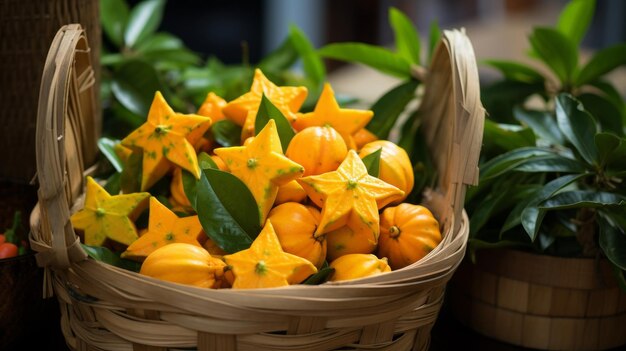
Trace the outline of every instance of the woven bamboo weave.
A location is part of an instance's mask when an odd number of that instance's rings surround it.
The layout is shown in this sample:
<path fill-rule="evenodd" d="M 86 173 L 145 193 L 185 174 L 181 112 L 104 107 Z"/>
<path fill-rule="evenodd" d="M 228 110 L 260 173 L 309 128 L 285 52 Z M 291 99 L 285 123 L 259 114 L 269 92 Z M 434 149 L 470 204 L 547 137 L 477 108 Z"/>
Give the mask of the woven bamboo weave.
<path fill-rule="evenodd" d="M 38 205 L 31 214 L 32 242 L 38 253 L 38 263 L 46 268 L 48 281 L 61 304 L 63 332 L 70 347 L 79 350 L 170 350 L 184 348 L 203 350 L 319 350 L 347 349 L 368 350 L 426 350 L 429 345 L 431 329 L 438 315 L 446 285 L 464 255 L 469 228 L 463 205 L 465 186 L 477 183 L 477 160 L 482 140 L 483 109 L 480 103 L 477 69 L 471 44 L 463 31 L 445 31 L 437 48 L 433 63 L 426 75 L 426 88 L 421 109 L 430 150 L 434 150 L 439 177 L 439 188 L 425 192 L 426 204 L 442 223 L 443 242 L 422 260 L 410 266 L 385 274 L 351 281 L 309 286 L 245 290 L 210 290 L 160 281 L 90 259 L 82 250 L 69 220 L 70 215 L 79 205 L 85 166 L 81 160 L 82 143 L 96 141 L 82 138 L 84 131 L 77 127 L 92 125 L 90 113 L 76 102 L 86 101 L 73 94 L 93 92 L 82 78 L 86 75 L 85 57 L 72 49 L 85 43 L 82 31 L 76 26 L 63 28 L 52 46 L 44 74 L 39 105 L 38 138 L 42 142 L 37 152 L 40 185 Z M 74 65 L 68 64 L 75 53 Z M 81 88 L 71 88 L 77 82 Z"/>

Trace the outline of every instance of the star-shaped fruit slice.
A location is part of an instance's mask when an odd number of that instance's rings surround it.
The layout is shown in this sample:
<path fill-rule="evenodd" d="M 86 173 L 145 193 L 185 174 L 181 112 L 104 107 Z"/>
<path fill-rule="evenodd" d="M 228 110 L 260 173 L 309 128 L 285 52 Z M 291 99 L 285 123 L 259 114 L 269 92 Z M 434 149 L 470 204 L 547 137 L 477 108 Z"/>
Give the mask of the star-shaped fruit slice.
<path fill-rule="evenodd" d="M 249 92 L 228 103 L 222 110 L 225 116 L 241 126 L 243 126 L 249 110 L 258 110 L 263 94 L 282 112 L 289 121 L 293 121 L 296 117 L 295 114 L 299 109 L 305 100 L 307 95 L 307 87 L 277 86 L 269 80 L 265 76 L 260 69 L 256 69 L 251 87 Z"/>
<path fill-rule="evenodd" d="M 379 209 L 392 202 L 399 199 L 404 195 L 403 191 L 375 177 L 370 176 L 363 162 L 354 150 L 350 150 L 348 154 L 337 170 L 317 175 L 297 179 L 309 196 L 317 205 L 322 207 L 322 217 L 315 234 L 317 236 L 339 228 L 344 225 L 349 224 L 353 227 L 360 226 L 366 226 L 371 231 L 375 238 L 378 238 L 379 228 Z"/>
<path fill-rule="evenodd" d="M 211 125 L 211 118 L 191 114 L 187 115 L 174 112 L 164 99 L 160 92 L 157 92 L 151 106 L 146 122 L 121 141 L 123 145 L 132 148 L 138 148 L 143 150 L 141 190 L 148 189 L 168 172 L 172 165 L 177 165 L 193 174 L 199 179 L 200 174 L 195 150 L 193 146 L 201 138 L 203 134 Z"/>
<path fill-rule="evenodd" d="M 142 260 L 157 249 L 171 243 L 186 243 L 201 247 L 201 245 L 198 240 L 201 235 L 204 235 L 203 230 L 197 215 L 179 218 L 178 216 L 161 203 L 154 197 L 150 197 L 150 212 L 149 217 L 148 230 L 136 240 L 130 244 L 124 253 L 122 253 L 122 257 Z"/>
<path fill-rule="evenodd" d="M 84 231 L 84 244 L 92 246 L 102 246 L 108 238 L 109 239 L 127 245 L 137 239 L 138 235 L 134 222 L 139 215 L 147 206 L 150 194 L 146 192 L 117 195 L 111 195 L 103 188 L 92 177 L 87 177 L 85 203 L 83 208 L 71 216 L 71 222 L 74 228 Z"/>
<path fill-rule="evenodd" d="M 273 204 L 280 186 L 300 177 L 304 171 L 303 167 L 284 156 L 276 126 L 275 121 L 271 119 L 253 140 L 245 146 L 217 148 L 214 151 L 226 164 L 231 173 L 240 179 L 248 187 L 255 199 L 259 208 L 261 223 L 263 223 Z"/>
<path fill-rule="evenodd" d="M 260 288 L 277 287 L 300 283 L 310 275 L 317 272 L 316 267 L 308 260 L 295 255 L 284 252 L 270 220 L 268 220 L 262 230 L 249 248 L 222 258 L 231 269 L 235 277 L 232 288 Z"/>

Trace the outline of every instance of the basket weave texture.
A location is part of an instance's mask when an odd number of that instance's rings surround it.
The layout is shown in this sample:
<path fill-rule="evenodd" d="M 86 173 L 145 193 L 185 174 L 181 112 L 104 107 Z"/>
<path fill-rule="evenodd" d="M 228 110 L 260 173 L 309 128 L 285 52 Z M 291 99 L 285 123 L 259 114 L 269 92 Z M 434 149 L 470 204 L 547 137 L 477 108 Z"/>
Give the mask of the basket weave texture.
<path fill-rule="evenodd" d="M 484 111 L 480 103 L 477 68 L 471 43 L 463 31 L 445 31 L 437 48 L 427 75 L 421 109 L 427 140 L 438 168 L 439 186 L 425 194 L 426 204 L 442 224 L 443 241 L 423 259 L 405 268 L 377 276 L 316 286 L 297 285 L 281 288 L 242 290 L 210 290 L 160 281 L 90 259 L 81 248 L 69 220 L 72 207 L 82 193 L 85 170 L 81 156 L 95 144 L 95 138 L 86 137 L 95 127 L 88 109 L 94 81 L 84 78 L 89 76 L 88 56 L 82 54 L 87 44 L 80 26 L 73 25 L 61 29 L 52 45 L 43 78 L 39 106 L 37 164 L 40 184 L 38 205 L 31 215 L 32 245 L 38 252 L 38 263 L 46 268 L 48 289 L 52 288 L 61 305 L 63 331 L 68 345 L 76 350 L 162 350 L 184 348 L 203 350 L 322 350 L 345 349 L 374 350 L 425 350 L 429 346 L 430 332 L 439 312 L 446 284 L 464 256 L 469 228 L 463 205 L 466 185 L 477 183 L 477 165 L 482 137 Z"/>

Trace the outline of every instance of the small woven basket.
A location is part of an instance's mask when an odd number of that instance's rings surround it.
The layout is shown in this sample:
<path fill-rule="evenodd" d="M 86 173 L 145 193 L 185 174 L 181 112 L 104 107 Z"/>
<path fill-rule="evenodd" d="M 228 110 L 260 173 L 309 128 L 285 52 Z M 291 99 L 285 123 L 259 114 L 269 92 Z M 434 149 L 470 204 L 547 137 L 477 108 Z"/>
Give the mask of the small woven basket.
<path fill-rule="evenodd" d="M 472 46 L 462 31 L 445 31 L 438 46 L 427 75 L 421 108 L 428 146 L 437 152 L 434 156 L 439 176 L 438 188 L 425 192 L 426 205 L 432 210 L 442 225 L 443 241 L 423 259 L 405 268 L 381 275 L 351 281 L 311 286 L 298 285 L 281 288 L 243 290 L 210 290 L 160 281 L 93 260 L 83 251 L 69 221 L 73 205 L 82 192 L 85 172 L 82 155 L 94 146 L 92 112 L 94 97 L 87 43 L 79 25 L 62 27 L 52 45 L 42 79 L 37 131 L 37 163 L 40 186 L 38 204 L 31 214 L 32 246 L 38 253 L 38 263 L 46 268 L 47 289 L 52 288 L 61 305 L 62 327 L 68 346 L 78 350 L 164 350 L 196 348 L 200 350 L 314 350 L 350 349 L 369 350 L 425 350 L 429 347 L 430 332 L 439 312 L 446 284 L 463 258 L 469 229 L 463 206 L 466 185 L 477 182 L 477 165 L 482 138 L 484 111 L 480 103 L 478 75 Z"/>

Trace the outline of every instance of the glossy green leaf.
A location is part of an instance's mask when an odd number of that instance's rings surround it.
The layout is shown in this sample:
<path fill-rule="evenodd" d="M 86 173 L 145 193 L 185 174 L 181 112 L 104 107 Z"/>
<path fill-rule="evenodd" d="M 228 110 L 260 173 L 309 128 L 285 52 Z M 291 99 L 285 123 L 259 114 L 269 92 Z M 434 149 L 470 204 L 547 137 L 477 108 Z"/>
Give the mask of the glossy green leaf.
<path fill-rule="evenodd" d="M 597 148 L 598 152 L 598 158 L 600 167 L 604 167 L 611 156 L 612 153 L 621 145 L 622 139 L 615 135 L 610 133 L 597 133 L 594 138 L 594 142 Z"/>
<path fill-rule="evenodd" d="M 100 60 L 100 64 L 103 66 L 114 66 L 123 62 L 127 59 L 124 55 L 117 53 L 113 54 L 105 54 L 101 55 Z"/>
<path fill-rule="evenodd" d="M 264 72 L 277 71 L 285 70 L 294 65 L 298 58 L 298 50 L 297 52 L 290 36 L 283 41 L 279 47 L 264 57 L 257 66 L 260 69 Z"/>
<path fill-rule="evenodd" d="M 185 195 L 194 209 L 197 207 L 197 185 L 199 181 L 195 177 L 195 176 L 186 170 L 182 170 L 182 179 L 183 187 Z M 217 165 L 209 155 L 204 152 L 198 153 L 198 163 L 201 170 L 210 168 L 213 169 L 218 169 Z"/>
<path fill-rule="evenodd" d="M 121 173 L 119 172 L 113 172 L 107 179 L 103 187 L 109 194 L 114 195 L 119 194 L 121 191 Z"/>
<path fill-rule="evenodd" d="M 594 137 L 597 132 L 596 124 L 593 118 L 584 108 L 580 102 L 568 94 L 560 94 L 556 99 L 556 113 L 558 126 L 565 137 L 576 149 L 585 161 L 590 165 L 596 164 L 598 156 L 597 150 L 594 143 Z"/>
<path fill-rule="evenodd" d="M 564 145 L 564 138 L 553 115 L 547 111 L 527 110 L 520 107 L 515 107 L 513 111 L 516 119 L 521 122 L 529 126 L 534 131 L 536 135 L 543 139 L 548 141 L 553 144 L 558 145 Z"/>
<path fill-rule="evenodd" d="M 382 148 L 379 148 L 378 150 L 372 153 L 365 156 L 362 160 L 366 167 L 369 175 L 370 175 L 374 177 L 378 177 L 379 176 L 380 166 L 380 160 L 381 156 Z"/>
<path fill-rule="evenodd" d="M 592 86 L 600 91 L 603 97 L 610 101 L 612 104 L 619 112 L 622 118 L 623 123 L 622 124 L 626 126 L 626 103 L 619 92 L 614 85 L 609 82 L 602 80 L 596 80 L 588 84 Z"/>
<path fill-rule="evenodd" d="M 528 97 L 534 94 L 542 94 L 546 91 L 543 83 L 529 83 L 507 80 L 502 80 L 490 85 L 483 86 L 481 89 L 481 99 L 491 119 L 498 122 L 505 123 L 515 123 L 513 116 L 513 108 L 514 106 L 523 104 Z"/>
<path fill-rule="evenodd" d="M 480 168 L 480 177 L 481 181 L 489 180 L 514 169 L 514 168 L 530 159 L 548 155 L 554 155 L 555 153 L 548 149 L 532 147 L 522 148 L 514 150 L 498 156 L 484 163 Z"/>
<path fill-rule="evenodd" d="M 298 53 L 302 61 L 304 71 L 308 79 L 313 82 L 313 87 L 316 92 L 321 92 L 321 89 L 326 77 L 325 65 L 306 35 L 295 25 L 291 25 L 289 29 L 289 36 L 294 47 Z"/>
<path fill-rule="evenodd" d="M 493 188 L 493 191 L 489 192 L 481 201 L 479 205 L 472 212 L 470 218 L 470 231 L 471 235 L 480 232 L 483 227 L 497 214 L 508 210 L 513 206 L 516 201 L 512 200 L 514 196 L 518 195 L 518 189 L 505 179 L 501 179 Z"/>
<path fill-rule="evenodd" d="M 584 207 L 589 208 L 599 208 L 607 206 L 611 207 L 616 206 L 626 206 L 626 196 L 615 193 L 604 192 L 589 190 L 576 190 L 572 191 L 562 192 L 557 194 L 540 204 L 540 209 L 554 210 L 558 210 L 580 208 Z"/>
<path fill-rule="evenodd" d="M 547 155 L 530 158 L 523 161 L 516 165 L 513 169 L 514 171 L 525 172 L 548 172 L 571 173 L 580 173 L 585 171 L 585 167 L 579 162 L 575 160 L 561 156 L 557 154 Z"/>
<path fill-rule="evenodd" d="M 599 220 L 599 243 L 604 253 L 611 262 L 623 270 L 626 270 L 626 233 L 624 233 L 624 228 L 620 229 L 611 225 L 603 220 Z"/>
<path fill-rule="evenodd" d="M 178 48 L 176 49 L 163 49 L 147 51 L 143 53 L 143 59 L 153 64 L 156 69 L 162 71 L 169 71 L 186 67 L 186 66 L 198 64 L 201 60 L 199 56 L 186 48 Z"/>
<path fill-rule="evenodd" d="M 133 113 L 140 116 L 147 116 L 154 97 L 155 92 L 163 90 L 163 86 L 156 71 L 153 66 L 143 61 L 135 60 L 129 60 L 118 66 L 113 77 L 112 92 L 117 101 L 127 109 Z"/>
<path fill-rule="evenodd" d="M 367 44 L 351 42 L 345 43 L 335 43 L 327 45 L 318 50 L 319 54 L 324 57 L 344 61 L 363 64 L 381 72 L 390 75 L 402 78 L 411 78 L 410 67 L 410 63 L 405 58 L 382 47 Z"/>
<path fill-rule="evenodd" d="M 606 170 L 609 175 L 612 175 L 621 173 L 621 178 L 625 178 L 626 174 L 623 173 L 626 172 L 626 162 L 623 161 L 626 160 L 626 139 L 622 138 L 618 147 L 608 154 L 606 161 Z"/>
<path fill-rule="evenodd" d="M 197 194 L 196 210 L 205 233 L 221 248 L 230 254 L 248 248 L 261 230 L 259 211 L 253 196 L 244 183 L 232 174 L 214 169 L 204 169 L 196 188 Z"/>
<path fill-rule="evenodd" d="M 574 44 L 579 45 L 583 39 L 593 18 L 595 7 L 595 0 L 570 0 L 560 15 L 556 26 L 559 31 L 569 38 Z"/>
<path fill-rule="evenodd" d="M 484 60 L 483 63 L 496 69 L 501 72 L 504 77 L 508 80 L 529 83 L 533 83 L 544 82 L 545 78 L 540 73 L 530 66 L 515 61 L 497 60 Z"/>
<path fill-rule="evenodd" d="M 143 158 L 143 150 L 134 150 L 125 162 L 121 175 L 120 184 L 121 182 L 121 189 L 123 193 L 128 194 L 140 191 L 141 187 L 142 166 Z"/>
<path fill-rule="evenodd" d="M 545 210 L 539 208 L 538 206 L 547 199 L 551 197 L 557 192 L 586 175 L 580 174 L 573 174 L 560 177 L 551 181 L 546 184 L 535 194 L 531 198 L 521 214 L 520 220 L 522 225 L 532 241 L 535 241 L 545 214 Z"/>
<path fill-rule="evenodd" d="M 597 212 L 600 217 L 609 224 L 614 227 L 626 229 L 626 208 L 608 208 L 604 207 L 606 208 L 601 209 Z"/>
<path fill-rule="evenodd" d="M 372 131 L 379 139 L 387 139 L 391 130 L 399 117 L 405 109 L 408 103 L 414 99 L 419 82 L 415 80 L 410 80 L 395 87 L 387 92 L 374 103 L 371 108 L 374 114 L 367 126 L 368 130 Z"/>
<path fill-rule="evenodd" d="M 234 122 L 228 119 L 224 119 L 213 124 L 212 125 L 210 130 L 215 141 L 221 145 L 225 147 L 235 146 L 239 146 L 241 142 L 241 134 L 242 128 Z"/>
<path fill-rule="evenodd" d="M 553 71 L 560 80 L 562 84 L 568 84 L 572 82 L 573 75 L 578 63 L 578 51 L 576 46 L 571 39 L 555 29 L 543 27 L 536 27 L 533 31 L 529 38 L 532 48 L 537 54 L 540 59 Z"/>
<path fill-rule="evenodd" d="M 389 21 L 394 33 L 395 43 L 398 54 L 405 58 L 408 62 L 420 65 L 420 40 L 417 31 L 412 22 L 404 13 L 393 7 L 389 8 Z"/>
<path fill-rule="evenodd" d="M 115 145 L 121 141 L 103 137 L 98 140 L 98 148 L 116 170 L 117 172 L 121 172 L 124 166 L 122 160 L 118 156 L 114 149 Z"/>
<path fill-rule="evenodd" d="M 91 246 L 81 243 L 81 246 L 86 253 L 92 258 L 98 261 L 114 266 L 135 272 L 139 272 L 141 267 L 141 263 L 139 262 L 121 258 L 119 254 L 113 252 L 109 249 L 105 247 L 97 246 Z"/>
<path fill-rule="evenodd" d="M 526 191 L 517 203 L 509 213 L 500 231 L 501 234 L 521 224 L 521 216 L 524 210 L 530 203 L 535 195 L 542 189 L 542 185 L 538 184 L 532 184 L 527 187 Z"/>
<path fill-rule="evenodd" d="M 200 169 L 206 169 L 210 168 L 215 169 L 219 169 L 218 165 L 215 162 L 211 157 L 211 156 L 204 152 L 200 152 L 197 157 L 198 159 L 198 164 Z"/>
<path fill-rule="evenodd" d="M 441 36 L 441 32 L 440 28 L 436 19 L 432 21 L 431 20 L 429 31 L 429 49 L 428 62 L 430 63 L 432 59 L 432 57 L 436 48 L 436 46 L 439 42 Z"/>
<path fill-rule="evenodd" d="M 327 266 L 322 268 L 316 273 L 312 275 L 303 282 L 302 283 L 302 284 L 311 285 L 319 285 L 327 281 L 333 273 L 334 273 L 335 269 Z"/>
<path fill-rule="evenodd" d="M 156 31 L 162 19 L 165 5 L 165 0 L 144 0 L 136 5 L 130 12 L 124 34 L 125 44 L 128 47 L 134 47 Z"/>
<path fill-rule="evenodd" d="M 486 152 L 493 147 L 492 144 L 506 151 L 508 151 L 519 148 L 535 146 L 536 142 L 535 135 L 531 129 L 515 125 L 498 124 L 486 118 L 484 125 L 483 147 Z"/>
<path fill-rule="evenodd" d="M 290 123 L 278 108 L 263 94 L 257 115 L 255 121 L 255 134 L 258 134 L 266 125 L 269 120 L 272 119 L 276 122 L 276 126 L 283 152 L 286 152 L 288 146 L 295 133 Z"/>
<path fill-rule="evenodd" d="M 611 132 L 621 136 L 624 135 L 624 125 L 622 122 L 622 114 L 618 108 L 604 95 L 599 95 L 592 93 L 583 93 L 576 97 L 583 105 L 588 112 L 595 118 L 600 125 L 600 129 L 607 132 Z"/>
<path fill-rule="evenodd" d="M 140 43 L 137 44 L 135 49 L 139 52 L 145 53 L 143 52 L 157 51 L 168 50 L 181 49 L 185 47 L 181 39 L 169 33 L 161 32 L 162 33 L 157 33 L 151 36 Z"/>
<path fill-rule="evenodd" d="M 129 9 L 125 0 L 99 0 L 100 12 L 100 19 L 102 28 L 108 39 L 119 48 L 123 46 L 125 26 L 127 22 L 129 14 Z"/>
<path fill-rule="evenodd" d="M 579 86 L 586 84 L 599 78 L 622 65 L 626 65 L 626 43 L 622 43 L 606 48 L 602 49 L 595 53 L 589 62 L 585 64 L 577 76 L 576 85 Z"/>

